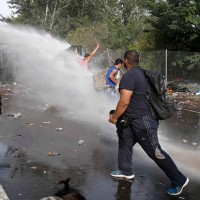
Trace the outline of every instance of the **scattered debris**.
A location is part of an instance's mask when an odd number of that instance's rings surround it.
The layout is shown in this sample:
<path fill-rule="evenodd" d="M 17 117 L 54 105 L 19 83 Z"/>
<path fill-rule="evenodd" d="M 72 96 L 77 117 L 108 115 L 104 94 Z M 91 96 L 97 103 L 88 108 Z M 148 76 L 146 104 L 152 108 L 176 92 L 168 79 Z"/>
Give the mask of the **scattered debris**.
<path fill-rule="evenodd" d="M 83 140 L 79 140 L 78 143 L 78 145 L 81 145 L 85 143 L 85 141 Z"/>
<path fill-rule="evenodd" d="M 4 88 L 2 93 L 6 96 L 12 95 L 12 93 L 11 89 L 7 88 Z"/>
<path fill-rule="evenodd" d="M 172 93 L 173 98 L 174 97 L 178 96 L 178 93 Z"/>
<path fill-rule="evenodd" d="M 20 112 L 15 114 L 13 113 L 7 113 L 6 116 L 8 117 L 17 118 L 21 117 L 21 113 Z"/>
<path fill-rule="evenodd" d="M 192 92 L 186 87 L 181 87 L 179 84 L 175 83 L 169 83 L 167 86 L 168 89 L 173 91 L 176 92 Z"/>
<path fill-rule="evenodd" d="M 199 111 L 200 113 L 200 95 L 196 95 L 184 93 L 182 92 L 177 92 L 179 93 L 175 93 L 169 94 L 167 95 L 170 101 L 175 104 L 175 109 L 180 106 L 180 108 L 183 107 L 183 109 L 187 109 L 197 111 L 197 112 Z"/>
<path fill-rule="evenodd" d="M 45 121 L 47 122 L 43 122 L 43 124 L 50 124 L 52 122 L 49 121 Z"/>
<path fill-rule="evenodd" d="M 188 82 L 190 81 L 186 80 L 184 81 L 174 81 L 167 84 L 167 96 L 168 96 L 170 101 L 173 102 L 174 102 L 175 99 L 178 102 L 182 102 L 184 107 L 184 109 L 194 110 L 195 111 L 199 111 L 200 113 L 200 84 L 198 83 Z"/>
<path fill-rule="evenodd" d="M 187 143 L 187 140 L 183 140 L 184 143 Z"/>
<path fill-rule="evenodd" d="M 175 100 L 174 103 L 174 109 L 177 111 L 181 111 L 184 107 L 184 103 L 180 101 L 179 102 Z"/>
<path fill-rule="evenodd" d="M 32 167 L 29 168 L 33 170 L 37 169 L 37 167 L 36 166 L 32 166 Z"/>
<path fill-rule="evenodd" d="M 35 124 L 27 122 L 26 124 L 30 124 L 28 125 L 32 126 Z"/>
<path fill-rule="evenodd" d="M 60 155 L 60 153 L 52 152 L 48 152 L 48 155 L 51 156 L 55 156 Z"/>
<path fill-rule="evenodd" d="M 195 142 L 193 142 L 193 143 L 191 144 L 195 146 L 199 144 Z"/>
<path fill-rule="evenodd" d="M 56 131 L 63 131 L 63 128 L 56 128 Z"/>

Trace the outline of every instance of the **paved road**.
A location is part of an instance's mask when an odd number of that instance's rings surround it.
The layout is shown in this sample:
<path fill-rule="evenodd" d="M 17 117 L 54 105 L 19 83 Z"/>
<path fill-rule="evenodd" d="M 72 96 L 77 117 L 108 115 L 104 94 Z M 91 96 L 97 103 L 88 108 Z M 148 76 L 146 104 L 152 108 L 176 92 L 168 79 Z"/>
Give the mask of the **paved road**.
<path fill-rule="evenodd" d="M 117 166 L 117 138 L 114 127 L 106 122 L 98 123 L 89 123 L 88 121 L 71 119 L 72 113 L 54 112 L 42 112 L 43 105 L 30 101 L 23 95 L 18 94 L 10 96 L 3 100 L 4 108 L 4 113 L 0 122 L 0 135 L 1 141 L 0 145 L 1 155 L 0 182 L 7 194 L 10 200 L 37 200 L 43 197 L 51 195 L 62 187 L 57 183 L 64 178 L 71 177 L 71 186 L 77 189 L 89 200 L 163 200 L 178 199 L 199 200 L 200 192 L 200 178 L 199 169 L 200 165 L 199 148 L 199 115 L 194 116 L 189 113 L 176 115 L 171 121 L 161 122 L 160 135 L 160 140 L 164 147 L 174 159 L 182 171 L 190 177 L 190 183 L 179 197 L 171 197 L 166 194 L 166 190 L 170 183 L 163 173 L 143 152 L 140 147 L 136 145 L 133 158 L 133 166 L 135 177 L 133 182 L 113 179 L 109 176 L 109 172 Z M 7 112 L 21 112 L 21 118 L 15 119 L 6 117 Z M 55 152 L 61 154 L 54 156 L 48 156 L 48 152 Z M 58 127 L 63 127 L 63 131 L 55 131 Z M 84 140 L 84 144 L 78 145 L 79 140 Z M 24 106 L 32 104 L 32 108 Z"/>

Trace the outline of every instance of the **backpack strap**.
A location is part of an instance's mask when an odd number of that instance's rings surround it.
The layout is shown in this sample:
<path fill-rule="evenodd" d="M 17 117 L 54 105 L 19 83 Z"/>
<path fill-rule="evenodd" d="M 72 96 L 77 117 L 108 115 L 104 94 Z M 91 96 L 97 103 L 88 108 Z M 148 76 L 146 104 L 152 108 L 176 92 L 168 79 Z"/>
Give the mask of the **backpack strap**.
<path fill-rule="evenodd" d="M 142 95 L 147 97 L 149 92 L 148 90 L 149 86 L 149 83 L 147 78 L 146 77 L 144 72 L 145 72 L 143 68 L 141 66 L 137 66 L 144 74 L 145 77 L 147 82 L 147 93 L 137 92 L 139 91 L 133 91 L 134 94 Z"/>
<path fill-rule="evenodd" d="M 139 66 L 137 67 L 143 72 L 146 79 L 147 85 L 147 93 L 137 92 L 139 91 L 133 91 L 133 94 L 145 96 L 143 97 L 146 97 L 146 102 L 153 117 L 155 116 L 155 114 L 152 108 L 149 100 L 150 88 L 150 84 L 145 74 L 145 70 Z"/>

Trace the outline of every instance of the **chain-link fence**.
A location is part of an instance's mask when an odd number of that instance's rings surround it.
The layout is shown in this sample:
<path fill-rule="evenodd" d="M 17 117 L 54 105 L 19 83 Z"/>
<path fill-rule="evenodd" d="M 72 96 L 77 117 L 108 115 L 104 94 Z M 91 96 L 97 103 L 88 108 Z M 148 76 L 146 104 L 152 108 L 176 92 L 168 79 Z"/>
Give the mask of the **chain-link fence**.
<path fill-rule="evenodd" d="M 5 43 L 0 43 L 0 82 L 4 82 L 2 83 L 8 82 L 17 81 L 18 66 L 17 61 L 18 60 L 16 54 L 15 55 L 11 49 L 12 49 L 14 45 Z"/>
<path fill-rule="evenodd" d="M 149 52 L 147 51 L 143 52 L 139 52 L 140 56 L 140 66 L 146 69 L 157 70 L 161 72 L 165 77 L 167 81 L 177 81 L 200 82 L 200 53 L 167 51 L 153 51 Z M 20 67 L 17 61 L 18 60 L 16 54 L 13 53 L 13 49 L 15 45 L 10 44 L 0 43 L 0 82 L 17 81 L 17 75 Z M 124 51 L 120 50 L 106 50 L 93 58 L 91 63 L 91 67 L 93 74 L 95 74 L 109 66 L 113 65 L 115 60 L 118 58 L 123 58 Z M 125 68 L 121 70 L 125 73 Z"/>
<path fill-rule="evenodd" d="M 139 52 L 140 56 L 140 64 L 143 68 L 153 70 L 157 70 L 161 72 L 165 77 L 167 81 L 177 81 L 200 82 L 200 53 L 194 52 L 190 52 L 170 51 L 164 50 L 166 51 L 155 51 L 149 52 L 147 51 L 143 52 Z M 116 51 L 108 50 L 93 58 L 94 66 L 99 70 L 112 65 L 117 58 L 123 58 L 124 51 L 118 50 L 120 51 Z"/>

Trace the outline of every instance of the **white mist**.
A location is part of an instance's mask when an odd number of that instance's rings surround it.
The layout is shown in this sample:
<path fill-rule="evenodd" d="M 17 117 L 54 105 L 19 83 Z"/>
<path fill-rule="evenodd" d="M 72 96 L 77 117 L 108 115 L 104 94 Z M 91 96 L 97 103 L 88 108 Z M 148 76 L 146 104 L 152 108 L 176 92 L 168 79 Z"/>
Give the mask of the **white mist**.
<path fill-rule="evenodd" d="M 78 62 L 80 56 L 73 52 L 66 50 L 71 46 L 65 42 L 52 37 L 42 32 L 40 32 L 32 28 L 13 26 L 8 24 L 0 23 L 0 35 L 1 43 L 9 43 L 11 47 L 9 51 L 10 54 L 16 54 L 16 61 L 20 70 L 17 76 L 18 80 L 33 91 L 32 98 L 43 104 L 56 105 L 64 106 L 81 119 L 91 121 L 98 120 L 101 118 L 107 122 L 108 113 L 109 109 L 107 105 L 108 102 L 103 94 L 95 91 L 92 81 L 92 74 L 88 71 L 82 69 Z"/>

